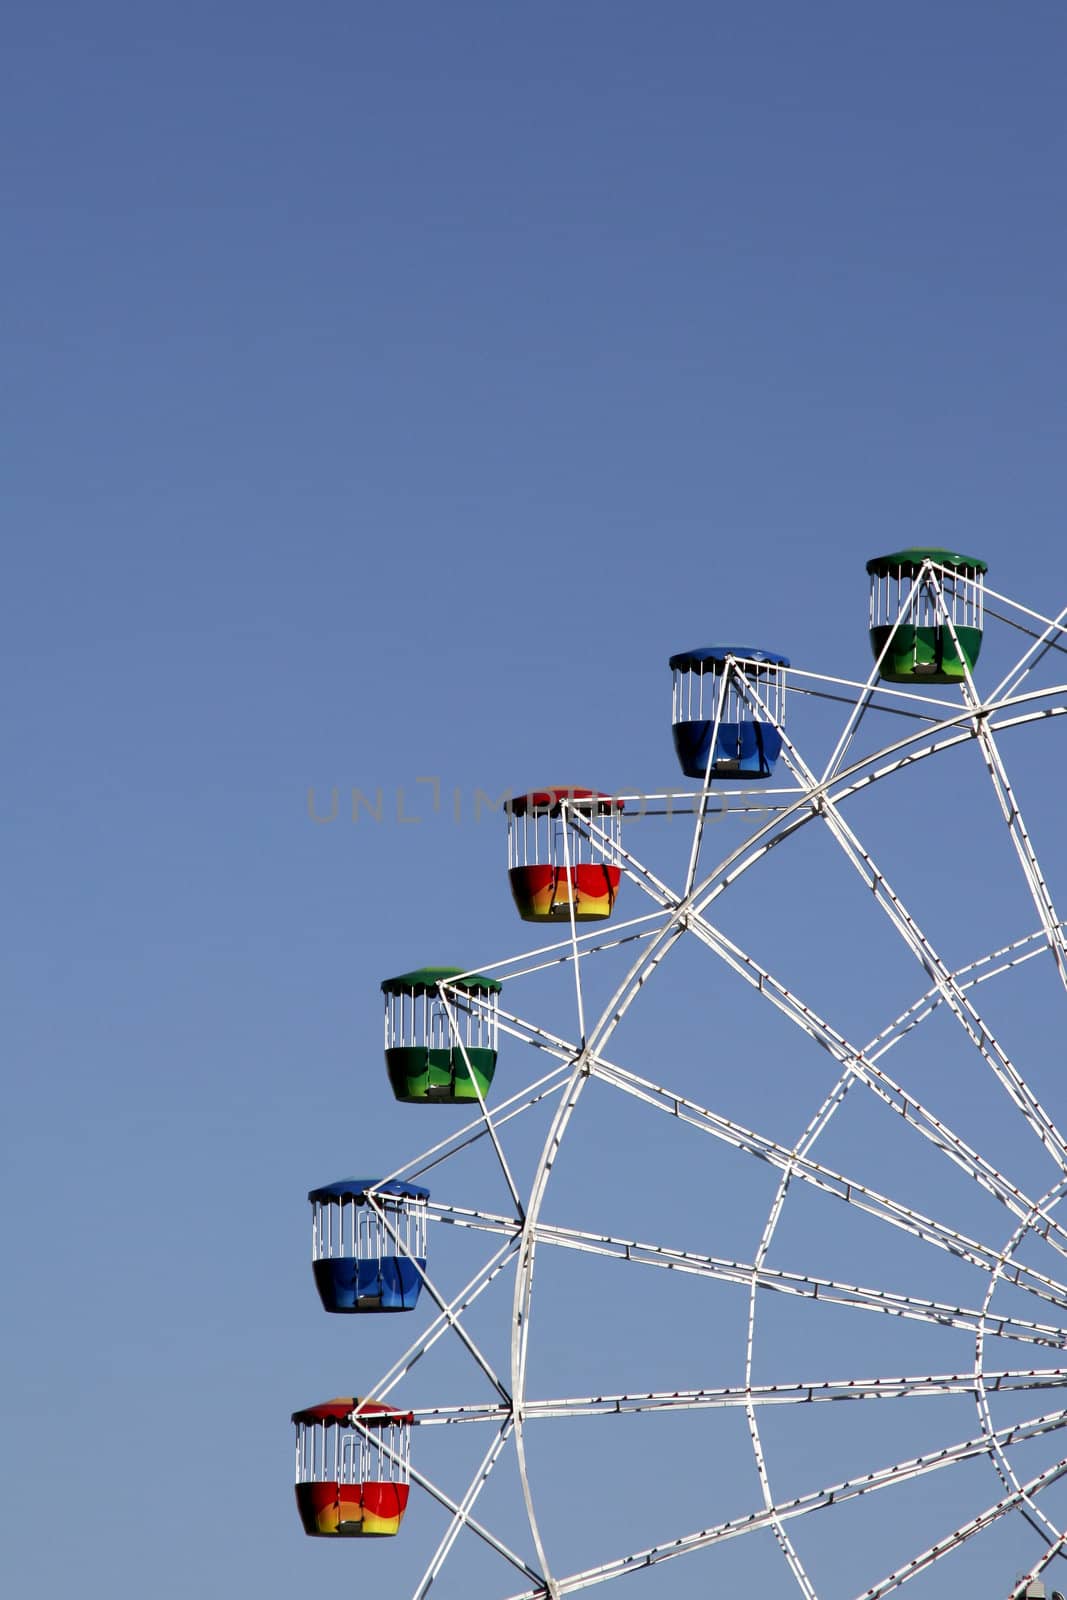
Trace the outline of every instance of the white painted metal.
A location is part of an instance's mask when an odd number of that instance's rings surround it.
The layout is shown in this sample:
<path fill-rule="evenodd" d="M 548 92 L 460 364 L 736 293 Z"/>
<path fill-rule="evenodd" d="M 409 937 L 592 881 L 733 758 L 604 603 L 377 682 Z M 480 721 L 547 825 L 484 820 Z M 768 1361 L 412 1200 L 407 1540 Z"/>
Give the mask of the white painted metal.
<path fill-rule="evenodd" d="M 436 1315 L 374 1391 L 400 1405 L 402 1381 L 442 1338 L 455 1336 L 496 1396 L 415 1410 L 415 1427 L 490 1424 L 490 1446 L 460 1500 L 453 1500 L 416 1468 L 410 1476 L 452 1513 L 448 1526 L 414 1592 L 423 1600 L 467 1531 L 482 1539 L 532 1583 L 522 1600 L 561 1596 L 762 1530 L 778 1542 L 791 1591 L 820 1600 L 791 1538 L 797 1520 L 844 1502 L 987 1457 L 1004 1493 L 889 1574 L 872 1576 L 862 1600 L 891 1594 L 1012 1513 L 1025 1518 L 1033 1531 L 1032 1580 L 1067 1550 L 1067 1534 L 1047 1511 L 1049 1488 L 1067 1474 L 1067 1457 L 1024 1479 L 1013 1464 L 1014 1446 L 1067 1428 L 1067 1408 L 996 1426 L 992 1397 L 1064 1389 L 1067 1373 L 1054 1353 L 1067 1350 L 1067 1276 L 1037 1267 L 1021 1247 L 1036 1238 L 1067 1258 L 1067 1230 L 1055 1209 L 1067 1190 L 1067 1140 L 977 1006 L 979 988 L 1041 957 L 1055 961 L 1067 987 L 1067 938 L 1009 776 L 998 735 L 1067 713 L 1067 686 L 1026 687 L 1038 663 L 1065 647 L 1067 612 L 1048 618 L 986 588 L 986 625 L 1006 619 L 1028 638 L 1024 652 L 985 700 L 967 673 L 961 692 L 882 685 L 876 664 L 863 682 L 792 669 L 783 676 L 792 693 L 847 708 L 833 748 L 817 765 L 800 754 L 800 733 L 783 739 L 782 777 L 758 795 L 726 801 L 707 773 L 702 789 L 625 797 L 625 814 L 654 827 L 656 816 L 692 815 L 693 836 L 685 878 L 676 890 L 619 840 L 616 819 L 564 804 L 556 837 L 515 827 L 509 860 L 545 858 L 556 847 L 567 871 L 577 859 L 610 861 L 652 902 L 649 914 L 580 934 L 572 912 L 563 939 L 477 968 L 507 980 L 509 1008 L 495 1007 L 493 1022 L 509 1042 L 547 1054 L 552 1068 L 497 1104 L 478 1103 L 478 1114 L 390 1176 L 438 1175 L 426 1215 L 439 1250 L 449 1227 L 495 1235 L 501 1242 L 468 1284 L 450 1298 L 422 1273 Z M 526 1444 L 526 1426 L 570 1418 L 740 1408 L 747 1421 L 761 1502 L 750 1513 L 575 1572 L 558 1571 L 541 1525 Z M 735 1286 L 748 1299 L 741 1384 L 549 1399 L 529 1392 L 531 1338 L 536 1345 L 535 1268 L 540 1252 L 564 1249 Z M 778 1184 L 753 1259 L 742 1261 L 550 1223 L 541 1214 L 563 1140 L 580 1140 L 579 1102 L 591 1080 L 708 1135 L 776 1171 Z M 794 1025 L 834 1066 L 834 1081 L 818 1088 L 816 1109 L 797 1142 L 789 1146 L 610 1059 L 617 1026 L 686 935 Z M 715 905 L 728 889 L 813 824 L 831 839 L 919 968 L 921 993 L 862 1048 L 714 924 Z M 973 743 L 994 795 L 1040 925 L 953 970 L 856 831 L 864 792 L 931 757 Z M 919 1405 L 959 1395 L 972 1397 L 979 1425 L 975 1436 L 792 1498 L 777 1497 L 758 1419 L 774 1407 L 903 1399 Z M 849 1374 L 757 1384 L 753 1365 L 761 1308 L 773 1294 L 814 1301 L 972 1334 L 976 1360 L 969 1370 L 911 1376 Z M 983 1292 L 966 1305 L 779 1267 L 771 1255 L 792 1186 L 805 1187 L 967 1264 L 985 1277 Z M 813 1151 L 850 1094 L 871 1094 L 914 1135 L 1001 1205 L 1007 1238 L 991 1240 L 924 1213 L 864 1181 L 860 1150 L 855 1177 L 819 1160 Z M 886 1073 L 887 1054 L 939 1012 L 952 1017 L 1011 1112 L 1018 1116 L 1061 1177 L 1038 1194 L 965 1140 L 946 1117 Z M 956 625 L 981 625 L 982 591 L 970 571 L 957 581 L 932 562 L 909 584 L 871 588 L 872 620 L 940 622 L 954 638 Z M 481 1489 L 509 1446 L 514 1452 L 535 1560 L 527 1563 L 470 1514 Z M 577 1030 L 569 1040 L 511 1010 L 520 979 L 566 963 L 573 967 Z M 503 1180 L 500 1211 L 450 1205 L 445 1180 L 451 1161 L 481 1138 L 490 1140 Z M 499 1373 L 464 1324 L 468 1308 L 514 1266 L 508 1371 Z M 506 1152 L 513 1121 L 540 1107 L 553 1108 L 539 1161 L 524 1193 Z M 598 1017 L 587 1013 L 582 968 L 630 943 L 632 962 Z M 486 996 L 441 989 L 442 1023 L 464 1056 Z M 717 677 L 716 719 L 728 690 L 764 721 L 781 714 L 755 678 L 729 669 Z M 746 819 L 731 847 L 709 866 L 707 819 L 717 811 Z M 1032 1297 L 1033 1318 L 996 1309 L 995 1294 L 1005 1284 Z M 858 755 L 858 735 L 888 715 L 894 737 Z M 413 1253 L 381 1205 L 374 1204 L 396 1251 Z M 676 678 L 674 716 L 694 709 Z M 1017 1366 L 1043 1352 L 1051 1352 L 1048 1365 Z M 418 1020 L 400 1015 L 395 1026 L 410 1031 Z"/>

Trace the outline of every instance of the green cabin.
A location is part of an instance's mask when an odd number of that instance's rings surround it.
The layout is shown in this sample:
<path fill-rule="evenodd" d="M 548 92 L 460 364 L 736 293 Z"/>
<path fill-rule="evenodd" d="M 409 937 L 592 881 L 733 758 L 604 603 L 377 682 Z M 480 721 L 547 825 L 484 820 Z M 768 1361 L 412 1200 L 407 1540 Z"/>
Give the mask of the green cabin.
<path fill-rule="evenodd" d="M 488 1093 L 497 1060 L 500 980 L 450 967 L 426 967 L 384 981 L 381 986 L 385 999 L 385 1057 L 390 1083 L 397 1100 L 412 1103 L 476 1103 Z"/>
<path fill-rule="evenodd" d="M 964 668 L 973 673 L 981 647 L 983 627 L 983 581 L 988 566 L 981 559 L 940 548 L 912 548 L 868 560 L 866 569 L 870 579 L 869 623 L 871 646 L 883 680 L 894 683 L 959 684 L 964 678 Z"/>

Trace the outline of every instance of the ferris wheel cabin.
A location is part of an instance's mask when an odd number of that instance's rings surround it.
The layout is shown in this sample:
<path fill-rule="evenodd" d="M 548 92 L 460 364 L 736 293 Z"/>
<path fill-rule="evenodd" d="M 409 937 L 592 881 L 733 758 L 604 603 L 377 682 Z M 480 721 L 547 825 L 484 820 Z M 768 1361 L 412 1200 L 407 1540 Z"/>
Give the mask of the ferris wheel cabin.
<path fill-rule="evenodd" d="M 498 1012 L 501 981 L 478 974 L 463 974 L 461 969 L 428 967 L 385 980 L 381 986 L 385 999 L 385 1057 L 389 1079 L 396 1099 L 410 1103 L 467 1103 L 486 1096 L 494 1075 L 498 1049 Z"/>
<path fill-rule="evenodd" d="M 515 797 L 507 804 L 509 880 L 514 902 L 522 920 L 536 922 L 569 920 L 573 911 L 575 921 L 604 920 L 612 915 L 621 877 L 620 867 L 603 857 L 620 844 L 622 800 L 583 788 L 550 788 Z"/>
<path fill-rule="evenodd" d="M 910 684 L 918 680 L 934 684 L 954 684 L 964 680 L 964 665 L 972 673 L 979 655 L 983 630 L 983 590 L 987 564 L 980 559 L 938 548 L 914 548 L 870 559 L 866 569 L 870 579 L 869 627 L 874 660 L 881 662 L 880 677 L 887 682 Z"/>
<path fill-rule="evenodd" d="M 332 1313 L 375 1313 L 413 1310 L 417 1302 L 426 1263 L 426 1205 L 430 1191 L 416 1184 L 367 1178 L 343 1180 L 314 1189 L 307 1195 L 312 1207 L 312 1257 L 314 1278 L 324 1309 Z"/>
<path fill-rule="evenodd" d="M 305 1532 L 312 1536 L 395 1536 L 408 1504 L 410 1481 L 410 1433 L 413 1416 L 371 1401 L 351 1397 L 335 1399 L 292 1414 L 296 1430 L 296 1502 Z"/>
<path fill-rule="evenodd" d="M 673 674 L 672 731 L 676 753 L 685 775 L 702 781 L 707 778 L 754 780 L 770 778 L 781 750 L 785 707 L 785 669 L 790 665 L 787 657 L 752 647 L 710 646 L 672 655 L 669 664 Z"/>

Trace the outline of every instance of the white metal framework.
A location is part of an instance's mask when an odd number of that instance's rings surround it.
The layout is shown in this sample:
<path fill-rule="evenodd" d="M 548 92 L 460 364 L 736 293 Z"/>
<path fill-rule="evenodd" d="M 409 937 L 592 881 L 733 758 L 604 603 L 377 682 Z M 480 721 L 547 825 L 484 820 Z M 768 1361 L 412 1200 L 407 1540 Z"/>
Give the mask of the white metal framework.
<path fill-rule="evenodd" d="M 758 1593 L 875 1600 L 909 1584 L 909 1595 L 1014 1596 L 1067 1575 L 1067 1146 L 1061 1126 L 1063 1026 L 1025 1060 L 1013 1048 L 1040 1006 L 1008 1003 L 1014 986 L 1040 973 L 1061 1001 L 1067 984 L 1067 934 L 1006 762 L 1022 752 L 1031 795 L 1060 781 L 1043 736 L 1067 710 L 1067 689 L 1055 669 L 1067 647 L 1067 609 L 1054 619 L 991 591 L 969 571 L 957 597 L 924 571 L 913 580 L 950 638 L 958 625 L 999 625 L 1004 658 L 983 647 L 1000 680 L 990 688 L 899 687 L 794 669 L 730 678 L 750 714 L 780 727 L 785 681 L 793 703 L 776 783 L 754 795 L 714 786 L 625 797 L 648 849 L 623 848 L 616 815 L 569 803 L 558 816 L 513 818 L 510 862 L 552 859 L 536 828 L 566 826 L 589 859 L 619 867 L 646 899 L 637 916 L 580 933 L 572 915 L 566 938 L 476 969 L 507 981 L 507 1009 L 492 995 L 463 996 L 471 1015 L 498 1018 L 505 1044 L 493 1096 L 391 1175 L 433 1184 L 425 1319 L 372 1392 L 414 1412 L 412 1479 L 445 1513 L 439 1540 L 402 1579 L 394 1553 L 390 1593 L 424 1596 L 452 1561 L 462 1575 L 439 1592 L 547 1600 L 641 1571 L 651 1587 L 665 1562 L 703 1563 L 690 1594 L 739 1592 L 730 1550 L 767 1550 L 777 1573 Z M 776 872 L 815 840 L 907 976 L 866 1037 L 851 1037 L 845 992 L 825 1007 L 725 927 L 730 905 L 752 885 L 772 916 L 780 905 Z M 696 1301 L 703 1340 L 700 1380 L 560 1395 L 543 1392 L 540 1331 L 579 1313 L 533 1291 L 553 1263 L 575 1258 L 626 1283 L 629 1302 L 673 1332 Z M 561 1151 L 573 1155 L 561 1207 L 581 1192 L 574 1173 L 588 1167 L 593 1201 L 608 1106 L 625 1105 L 641 1118 L 648 1137 L 641 1227 L 682 1225 L 663 1197 L 682 1171 L 757 1174 L 766 1185 L 744 1260 L 715 1247 L 729 1207 L 710 1208 L 679 1236 L 649 1239 L 567 1223 L 548 1201 Z M 699 1509 L 641 1539 L 638 1501 L 603 1516 L 597 1561 L 574 1566 L 538 1438 L 552 1436 L 564 1497 L 591 1421 L 652 1495 L 659 1480 L 688 1476 L 701 1433 L 667 1448 L 667 1417 L 685 1415 L 699 1429 L 738 1424 L 724 1465 L 709 1431 Z M 627 1053 L 630 1021 L 658 991 L 710 1020 L 742 1001 L 774 1033 L 775 1049 L 686 1076 L 683 1048 Z M 1012 915 L 998 937 L 984 940 L 962 908 L 946 948 L 939 942 L 955 880 L 944 864 L 962 784 L 980 789 L 990 824 L 980 861 L 1013 886 L 996 892 Z M 521 983 L 570 967 L 577 1001 L 573 1030 L 511 1011 Z M 457 1484 L 426 1461 L 431 1428 L 463 1439 L 483 1428 L 487 1446 Z M 450 1175 L 477 1149 L 498 1181 L 484 1207 L 449 1200 Z M 781 1443 L 781 1427 L 832 1428 L 845 1415 L 858 1420 L 836 1471 L 819 1472 L 835 1440 L 818 1432 L 819 1452 Z M 649 864 L 660 828 L 684 815 L 693 836 L 679 881 Z M 907 804 L 918 774 L 946 775 L 943 809 L 929 833 Z M 602 1329 L 587 1320 L 568 1329 L 574 1346 L 600 1338 L 606 1353 L 647 1336 L 622 1320 Z M 881 838 L 897 804 L 914 847 L 869 844 L 864 820 L 874 797 Z M 461 1233 L 486 1247 L 465 1283 L 448 1278 L 449 1245 Z M 412 1393 L 445 1348 L 456 1352 L 446 1389 L 422 1405 Z M 884 1420 L 922 1419 L 918 1448 L 882 1449 Z M 888 578 L 872 586 L 871 621 L 910 614 Z M 684 950 L 700 956 L 707 974 L 696 992 L 665 977 Z M 767 1114 L 748 1123 L 730 1099 L 743 1070 Z M 472 1543 L 496 1558 L 478 1587 L 459 1564 Z M 807 1110 L 783 1136 L 778 1112 L 807 1081 Z M 838 1227 L 860 1265 L 853 1275 L 835 1268 L 830 1247 Z M 515 1468 L 486 1514 L 474 1510 L 503 1460 Z M 886 1509 L 854 1536 L 845 1506 L 862 1500 Z M 814 901 L 802 972 L 817 971 L 820 904 Z M 443 1013 L 457 1048 L 473 1042 L 459 1003 Z M 397 1253 L 421 1254 L 382 1208 L 383 1224 Z M 868 1362 L 898 1339 L 901 1355 L 879 1373 Z M 611 982 L 592 1004 L 589 975 L 604 970 Z M 411 1023 L 395 1018 L 386 1039 L 410 1039 Z M 895 1167 L 881 1153 L 892 1139 L 906 1152 Z M 687 1139 L 677 1162 L 658 1140 Z M 929 929 L 922 887 L 937 886 Z M 738 1179 L 734 1211 L 755 1191 Z M 984 1123 L 973 1109 L 983 1095 L 994 1110 Z M 796 1262 L 798 1240 L 811 1244 L 812 1262 Z M 777 1306 L 793 1318 L 781 1330 L 769 1319 Z M 818 1357 L 851 1349 L 843 1367 Z M 927 1362 L 908 1372 L 910 1350 Z"/>

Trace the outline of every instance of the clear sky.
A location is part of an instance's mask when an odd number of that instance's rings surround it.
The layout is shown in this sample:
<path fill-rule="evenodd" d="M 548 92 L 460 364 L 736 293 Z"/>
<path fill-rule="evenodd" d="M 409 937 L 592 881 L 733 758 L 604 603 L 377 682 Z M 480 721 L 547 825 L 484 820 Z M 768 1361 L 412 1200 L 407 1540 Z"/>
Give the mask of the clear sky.
<path fill-rule="evenodd" d="M 445 1523 L 417 1498 L 399 1540 L 341 1550 L 302 1537 L 292 1505 L 290 1410 L 374 1383 L 414 1320 L 325 1318 L 308 1268 L 307 1188 L 351 1172 L 391 1171 L 446 1126 L 390 1099 L 380 1055 L 379 980 L 423 962 L 483 965 L 535 946 L 507 900 L 502 819 L 474 814 L 474 795 L 556 781 L 649 791 L 674 782 L 666 656 L 688 645 L 742 638 L 847 678 L 867 672 L 865 558 L 906 544 L 956 545 L 986 558 L 994 586 L 1051 613 L 1065 603 L 1065 11 L 1059 3 L 578 4 L 145 4 L 42 2 L 10 9 L 4 25 L 5 281 L 5 1043 L 4 1573 L 13 1593 L 31 1598 L 290 1596 L 299 1585 L 410 1595 Z M 625 1552 L 634 1504 L 666 1482 L 681 1500 L 651 1513 L 665 1538 L 761 1503 L 742 1419 L 701 1415 L 620 1431 L 610 1464 L 580 1452 L 581 1423 L 546 1424 L 537 1467 L 552 1535 L 578 1566 Z M 665 1139 L 656 1119 L 596 1087 L 562 1169 L 553 1218 L 752 1260 L 774 1185 Z M 561 1268 L 533 1337 L 539 1394 L 739 1383 L 744 1353 L 743 1295 L 593 1285 Z M 896 946 L 827 848 L 762 874 L 739 899 L 735 934 L 866 1041 L 926 983 Z M 699 1080 L 702 1102 L 755 1118 L 773 1104 L 791 1144 L 832 1079 L 820 1054 L 687 956 L 658 1009 L 636 1007 L 625 1059 L 658 1082 Z M 956 769 L 920 803 L 871 804 L 883 847 L 959 964 L 1035 927 L 988 793 L 971 807 Z M 897 1519 L 873 1497 L 803 1547 L 823 1600 L 840 1600 L 996 1498 L 999 1479 L 980 1461 Z M 968 1436 L 974 1403 L 948 1399 L 945 1417 L 890 1424 L 912 1401 L 771 1440 L 771 1477 L 791 1494 Z M 974 1358 L 964 1334 L 944 1358 L 906 1325 L 842 1312 L 843 1330 L 797 1315 L 766 1334 L 781 1377 L 941 1370 Z M 1034 831 L 1054 885 L 1063 749 L 1051 727 L 1026 749 Z M 857 1110 L 832 1155 L 896 1193 L 893 1136 Z M 777 1597 L 792 1583 L 769 1539 L 731 1545 L 715 1578 Z M 783 1226 L 783 1268 L 835 1271 L 817 1202 L 803 1196 Z M 1004 1018 L 1035 1030 L 1029 1058 L 1055 1115 L 1056 999 L 1036 993 Z M 958 1263 L 898 1256 L 893 1241 L 869 1281 L 940 1299 Z M 972 1098 L 970 1064 L 936 1084 L 949 1117 L 996 1145 L 1004 1106 Z M 961 1569 L 998 1597 L 1037 1546 L 1020 1524 Z M 434 1594 L 510 1595 L 520 1580 L 479 1552 Z M 485 1445 L 442 1428 L 425 1448 L 457 1494 Z M 650 1594 L 705 1596 L 714 1568 L 698 1559 L 665 1566 Z M 409 1391 L 418 1405 L 468 1397 L 451 1356 Z M 684 868 L 684 848 L 635 825 L 633 849 Z M 915 1158 L 916 1194 L 952 1210 L 947 1178 Z M 499 1183 L 475 1167 L 456 1197 L 500 1209 Z M 504 1362 L 510 1288 L 478 1325 Z M 979 1238 L 991 1212 L 967 1191 L 954 1220 Z M 1023 1177 L 1033 1152 L 1007 1135 L 992 1155 Z M 382 797 L 383 819 L 351 821 L 352 788 Z M 433 1237 L 444 1282 L 458 1284 L 450 1228 Z M 528 996 L 564 1029 L 566 989 Z M 841 1244 L 869 1261 L 883 1240 L 873 1232 Z"/>

